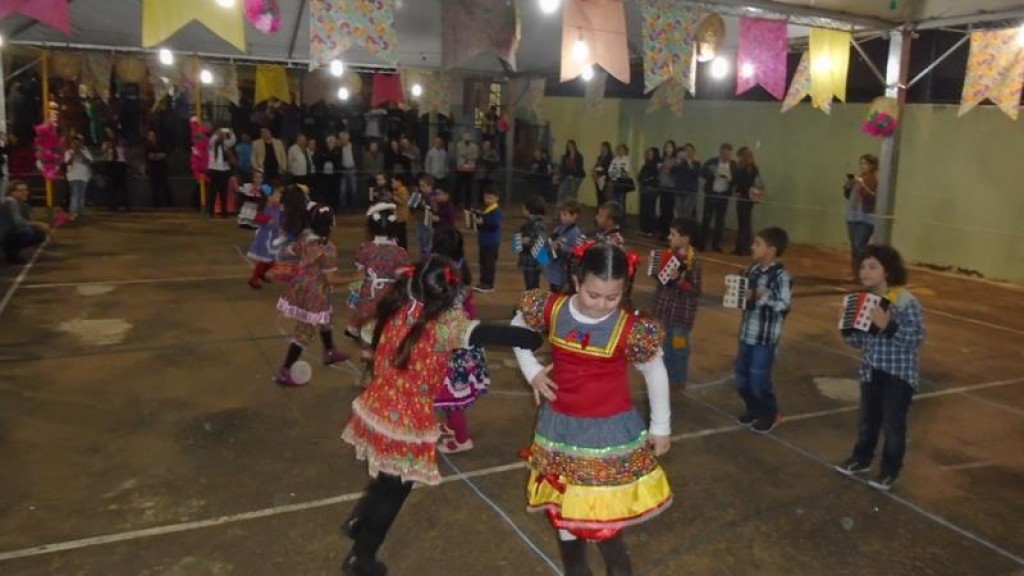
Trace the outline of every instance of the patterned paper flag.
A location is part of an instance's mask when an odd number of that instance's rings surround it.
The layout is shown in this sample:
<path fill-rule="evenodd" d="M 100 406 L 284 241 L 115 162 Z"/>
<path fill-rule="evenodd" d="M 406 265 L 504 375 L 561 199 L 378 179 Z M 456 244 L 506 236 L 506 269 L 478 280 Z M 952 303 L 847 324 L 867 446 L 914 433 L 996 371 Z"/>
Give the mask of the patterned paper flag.
<path fill-rule="evenodd" d="M 419 84 L 422 89 L 422 94 L 418 97 L 412 97 L 418 104 L 418 109 L 421 114 L 433 112 L 447 116 L 451 115 L 451 83 L 448 74 L 440 71 L 417 68 L 401 68 L 400 73 L 402 85 L 406 94 L 411 96 L 413 86 Z"/>
<path fill-rule="evenodd" d="M 668 108 L 678 117 L 682 116 L 686 92 L 685 86 L 676 79 L 669 79 L 656 88 L 653 93 L 649 102 L 647 112 L 650 113 L 662 108 Z"/>
<path fill-rule="evenodd" d="M 846 89 L 852 36 L 851 32 L 812 28 L 809 35 L 810 85 L 809 92 L 815 107 L 821 108 L 834 97 L 842 101 L 846 101 Z"/>
<path fill-rule="evenodd" d="M 66 0 L 0 0 L 0 21 L 14 14 L 20 14 L 63 32 L 67 36 L 71 36 L 72 32 L 70 9 L 70 3 Z"/>
<path fill-rule="evenodd" d="M 584 100 L 586 108 L 592 111 L 600 110 L 603 107 L 607 81 L 609 74 L 602 69 L 595 67 L 593 78 L 586 84 Z"/>
<path fill-rule="evenodd" d="M 394 10 L 395 0 L 309 0 L 310 18 L 310 69 L 328 64 L 356 44 L 371 54 L 377 55 L 392 66 L 397 65 L 397 37 L 394 25 Z"/>
<path fill-rule="evenodd" d="M 200 23 L 242 52 L 246 52 L 245 33 L 245 23 L 242 4 L 238 2 L 233 7 L 227 8 L 212 6 L 208 0 L 143 0 L 142 11 L 142 43 L 146 48 L 158 45 L 182 28 L 194 20 Z"/>
<path fill-rule="evenodd" d="M 516 117 L 539 123 L 543 120 L 543 113 L 542 104 L 546 86 L 546 78 L 530 78 L 521 77 L 510 80 L 508 89 L 511 99 L 511 108 Z"/>
<path fill-rule="evenodd" d="M 787 23 L 783 20 L 769 20 L 743 17 L 740 21 L 740 36 L 737 63 L 737 95 L 745 92 L 757 84 L 761 84 L 768 92 L 780 100 L 785 98 L 788 48 Z"/>
<path fill-rule="evenodd" d="M 692 56 L 694 51 L 695 33 L 701 13 L 699 8 L 673 0 L 643 0 L 642 34 L 644 42 L 644 69 L 645 93 L 654 90 L 663 82 L 672 78 L 681 79 L 681 86 L 692 86 L 691 69 Z"/>
<path fill-rule="evenodd" d="M 789 89 L 783 102 L 781 112 L 784 113 L 790 110 L 806 97 L 809 93 L 811 82 L 811 76 L 810 57 L 808 52 L 804 52 L 802 56 Z M 819 108 L 828 115 L 831 111 L 831 99 L 824 102 Z"/>
<path fill-rule="evenodd" d="M 560 81 L 564 82 L 577 77 L 590 65 L 599 66 L 625 84 L 630 84 L 630 70 L 627 27 L 624 7 L 621 0 L 566 0 L 564 4 L 562 34 Z M 588 49 L 583 54 L 575 49 L 578 43 L 584 44 Z"/>
<path fill-rule="evenodd" d="M 442 37 L 442 63 L 444 68 L 448 69 L 457 67 L 480 53 L 491 50 L 514 70 L 516 66 L 515 54 L 520 40 L 520 17 L 516 3 L 505 0 L 446 0 L 442 5 L 443 32 Z"/>
<path fill-rule="evenodd" d="M 1024 48 L 1019 41 L 1020 28 L 997 30 L 976 30 L 971 32 L 970 41 L 970 50 L 959 116 L 966 114 L 987 98 L 997 105 L 1001 110 L 1014 120 L 1018 119 L 1022 90 L 1024 83 Z"/>

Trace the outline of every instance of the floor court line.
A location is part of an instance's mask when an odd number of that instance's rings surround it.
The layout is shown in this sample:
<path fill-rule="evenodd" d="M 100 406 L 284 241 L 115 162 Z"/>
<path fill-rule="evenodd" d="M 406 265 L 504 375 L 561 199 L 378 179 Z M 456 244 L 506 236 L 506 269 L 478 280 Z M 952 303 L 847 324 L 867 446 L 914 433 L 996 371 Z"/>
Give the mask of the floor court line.
<path fill-rule="evenodd" d="M 203 520 L 185 522 L 48 544 L 15 550 L 0 552 L 0 562 L 21 558 L 92 547 L 101 545 L 217 526 L 330 506 L 358 499 L 363 492 L 354 492 L 310 501 L 266 508 Z M 447 476 L 441 479 L 441 484 L 460 481 L 466 478 L 484 477 L 526 468 L 526 462 L 515 462 Z M 1011 385 L 1024 382 L 1024 377 L 996 381 L 947 389 L 918 395 L 918 399 L 962 393 L 967 391 Z M 683 433 L 672 436 L 673 441 L 688 440 L 748 429 L 737 424 Z M 852 405 L 833 409 L 789 416 L 785 419 L 791 421 L 809 419 L 856 410 Z M 713 408 L 716 412 L 729 416 L 726 412 L 695 396 L 685 393 L 692 399 Z"/>
<path fill-rule="evenodd" d="M 240 275 L 217 275 L 213 276 L 203 276 L 160 278 L 132 279 L 101 281 L 63 282 L 26 284 L 21 288 L 28 289 L 43 289 L 88 286 L 123 285 L 138 285 L 153 284 L 199 282 L 206 281 L 231 280 L 248 278 L 248 276 Z"/>
<path fill-rule="evenodd" d="M 3 314 L 10 302 L 15 292 L 21 285 L 40 256 L 49 243 L 49 237 L 39 247 L 29 261 L 22 269 L 16 278 L 8 288 L 0 302 L 0 317 Z"/>

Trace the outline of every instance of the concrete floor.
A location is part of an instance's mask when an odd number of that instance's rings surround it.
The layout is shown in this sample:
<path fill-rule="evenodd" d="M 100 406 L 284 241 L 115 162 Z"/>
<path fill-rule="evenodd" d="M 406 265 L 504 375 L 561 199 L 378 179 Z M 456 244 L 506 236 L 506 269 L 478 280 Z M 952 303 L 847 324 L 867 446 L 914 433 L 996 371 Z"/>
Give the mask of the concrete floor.
<path fill-rule="evenodd" d="M 314 382 L 304 389 L 282 390 L 269 381 L 287 346 L 273 308 L 279 286 L 253 291 L 245 283 L 248 234 L 227 223 L 167 214 L 99 215 L 89 223 L 63 230 L 28 269 L 0 268 L 0 294 L 12 293 L 0 317 L 0 575 L 333 575 L 348 546 L 336 529 L 366 481 L 365 468 L 337 438 L 358 390 L 350 371 L 314 366 Z M 921 271 L 912 271 L 912 288 L 926 308 L 928 337 L 922 352 L 925 382 L 911 412 L 907 466 L 893 494 L 886 495 L 832 472 L 828 463 L 845 458 L 855 435 L 857 358 L 833 329 L 847 264 L 840 253 L 796 247 L 785 260 L 796 277 L 796 297 L 779 352 L 775 382 L 786 422 L 767 438 L 739 429 L 729 417 L 739 407 L 729 380 L 739 315 L 717 306 L 724 276 L 741 260 L 713 253 L 704 258 L 706 299 L 696 324 L 690 389 L 672 396 L 675 444 L 663 461 L 676 493 L 676 504 L 660 517 L 627 533 L 637 575 L 865 574 L 909 575 L 1024 574 L 1024 367 L 1024 316 L 1019 312 L 1022 289 Z M 534 406 L 509 352 L 491 352 L 493 392 L 469 412 L 477 450 L 452 457 L 442 487 L 414 492 L 381 553 L 395 575 L 524 575 L 557 573 L 558 557 L 552 532 L 543 518 L 524 512 L 524 468 L 515 455 L 530 439 Z M 523 283 L 504 247 L 499 291 L 478 298 L 484 318 L 507 318 Z M 350 257 L 362 222 L 349 216 L 334 239 L 344 257 Z M 653 284 L 645 277 L 637 300 L 643 303 Z"/>

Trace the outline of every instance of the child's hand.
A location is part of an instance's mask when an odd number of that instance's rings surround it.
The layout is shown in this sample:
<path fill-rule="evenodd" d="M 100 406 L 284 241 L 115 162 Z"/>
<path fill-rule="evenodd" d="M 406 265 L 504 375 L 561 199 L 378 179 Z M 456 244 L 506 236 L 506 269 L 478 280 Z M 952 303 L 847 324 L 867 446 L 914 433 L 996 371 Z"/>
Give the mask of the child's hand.
<path fill-rule="evenodd" d="M 880 306 L 873 309 L 871 316 L 872 322 L 882 330 L 885 330 L 891 321 L 891 315 L 888 310 L 883 310 Z"/>
<path fill-rule="evenodd" d="M 647 442 L 652 451 L 656 457 L 660 457 L 669 451 L 671 443 L 670 436 L 649 435 Z"/>
<path fill-rule="evenodd" d="M 534 391 L 535 402 L 539 405 L 542 397 L 549 401 L 556 401 L 555 391 L 558 387 L 548 376 L 553 368 L 553 364 L 546 367 L 534 377 L 530 384 Z"/>
<path fill-rule="evenodd" d="M 756 301 L 755 297 L 756 293 L 756 291 L 748 288 L 745 292 L 744 296 L 745 298 L 748 302 L 752 302 Z"/>

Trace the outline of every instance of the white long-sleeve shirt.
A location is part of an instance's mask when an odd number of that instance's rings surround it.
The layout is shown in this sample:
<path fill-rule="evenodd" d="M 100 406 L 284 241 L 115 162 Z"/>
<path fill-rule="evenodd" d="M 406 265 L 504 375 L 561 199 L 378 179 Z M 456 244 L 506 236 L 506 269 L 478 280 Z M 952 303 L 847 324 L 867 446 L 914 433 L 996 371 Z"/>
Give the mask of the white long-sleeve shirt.
<path fill-rule="evenodd" d="M 234 146 L 236 142 L 236 138 L 233 132 L 229 132 L 227 138 L 216 135 L 209 140 L 209 154 L 208 169 L 214 171 L 229 171 L 231 168 L 227 156 L 228 150 Z"/>
<path fill-rule="evenodd" d="M 659 349 L 654 357 L 646 362 L 633 365 L 643 375 L 647 388 L 651 412 L 650 435 L 667 436 L 671 434 L 671 421 L 670 392 L 668 375 L 663 360 L 663 352 Z M 530 382 L 545 368 L 537 359 L 533 351 L 527 349 L 515 348 L 514 352 L 520 368 L 528 383 Z M 569 300 L 569 311 L 575 321 L 586 324 L 596 324 L 608 318 L 593 319 L 582 315 L 575 307 L 575 295 Z M 519 311 L 510 323 L 514 326 L 529 328 Z"/>
<path fill-rule="evenodd" d="M 442 179 L 446 178 L 448 171 L 448 164 L 447 153 L 444 149 L 432 148 L 427 153 L 425 161 L 424 172 L 432 176 L 436 179 Z"/>

